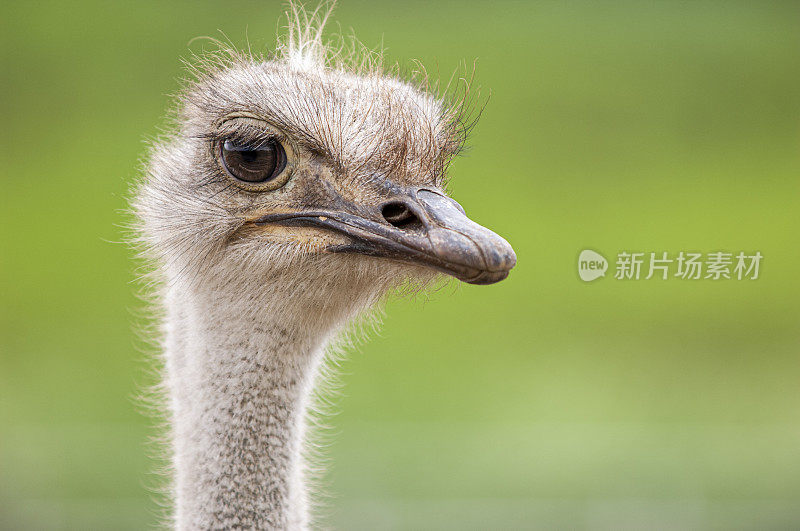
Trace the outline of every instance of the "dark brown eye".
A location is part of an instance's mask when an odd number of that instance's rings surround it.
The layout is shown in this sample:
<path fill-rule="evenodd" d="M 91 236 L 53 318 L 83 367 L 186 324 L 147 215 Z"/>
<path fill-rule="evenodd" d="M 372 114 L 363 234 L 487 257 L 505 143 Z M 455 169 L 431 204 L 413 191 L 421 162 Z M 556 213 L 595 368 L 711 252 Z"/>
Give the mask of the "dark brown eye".
<path fill-rule="evenodd" d="M 235 178 L 248 183 L 264 183 L 276 178 L 282 172 L 286 165 L 286 154 L 280 143 L 274 140 L 254 144 L 238 142 L 232 139 L 224 140 L 221 149 L 221 159 L 226 170 Z"/>

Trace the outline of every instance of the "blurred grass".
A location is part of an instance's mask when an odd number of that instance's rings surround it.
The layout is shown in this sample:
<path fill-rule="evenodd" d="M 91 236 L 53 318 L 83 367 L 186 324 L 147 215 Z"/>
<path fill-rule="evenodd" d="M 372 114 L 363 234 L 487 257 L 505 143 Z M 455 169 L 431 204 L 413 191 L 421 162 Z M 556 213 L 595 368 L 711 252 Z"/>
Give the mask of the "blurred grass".
<path fill-rule="evenodd" d="M 800 528 L 800 396 L 798 389 L 800 126 L 800 5 L 792 2 L 494 2 L 386 3 L 342 0 L 335 19 L 369 45 L 385 42 L 390 60 L 418 59 L 447 78 L 459 61 L 478 59 L 478 81 L 492 96 L 465 157 L 453 166 L 453 192 L 471 215 L 506 236 L 518 252 L 519 265 L 508 281 L 492 287 L 449 287 L 426 300 L 390 302 L 383 331 L 345 362 L 342 413 L 333 419 L 330 523 L 341 529 L 589 528 L 594 529 Z M 271 46 L 280 8 L 276 3 L 254 2 L 18 3 L 5 6 L 0 35 L 2 146 L 0 380 L 0 529 L 142 529 L 154 523 L 145 448 L 148 426 L 132 402 L 145 368 L 132 327 L 141 306 L 135 299 L 130 254 L 119 242 L 126 190 L 136 174 L 145 136 L 156 135 L 191 38 L 223 31 L 235 42 Z M 765 256 L 761 278 L 755 282 L 599 281 L 586 285 L 574 274 L 577 253 L 588 246 L 612 257 L 617 251 L 758 250 Z"/>

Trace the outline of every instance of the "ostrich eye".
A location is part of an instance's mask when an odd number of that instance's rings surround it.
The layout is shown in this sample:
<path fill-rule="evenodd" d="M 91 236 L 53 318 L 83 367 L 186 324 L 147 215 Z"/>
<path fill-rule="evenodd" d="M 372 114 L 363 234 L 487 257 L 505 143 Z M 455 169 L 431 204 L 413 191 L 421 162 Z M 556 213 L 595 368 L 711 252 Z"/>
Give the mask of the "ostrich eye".
<path fill-rule="evenodd" d="M 257 144 L 242 143 L 229 139 L 224 141 L 221 148 L 221 159 L 226 170 L 235 178 L 248 183 L 261 183 L 270 181 L 279 175 L 286 166 L 286 154 L 280 143 L 275 140 L 271 140 Z"/>

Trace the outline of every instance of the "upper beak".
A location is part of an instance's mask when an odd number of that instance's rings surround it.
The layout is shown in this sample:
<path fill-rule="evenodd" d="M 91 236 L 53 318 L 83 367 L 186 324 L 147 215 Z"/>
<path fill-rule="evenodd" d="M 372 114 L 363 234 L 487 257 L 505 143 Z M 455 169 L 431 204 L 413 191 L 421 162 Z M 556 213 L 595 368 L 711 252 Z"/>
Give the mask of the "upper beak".
<path fill-rule="evenodd" d="M 351 243 L 329 247 L 328 252 L 351 252 L 400 260 L 428 266 L 471 284 L 490 284 L 505 279 L 516 263 L 515 253 L 507 241 L 493 232 L 469 219 L 458 203 L 439 192 L 428 189 L 412 189 L 395 195 L 392 199 L 372 208 L 338 199 L 335 209 L 327 210 L 269 214 L 254 220 L 255 224 L 280 224 L 286 226 L 316 226 L 348 235 Z"/>

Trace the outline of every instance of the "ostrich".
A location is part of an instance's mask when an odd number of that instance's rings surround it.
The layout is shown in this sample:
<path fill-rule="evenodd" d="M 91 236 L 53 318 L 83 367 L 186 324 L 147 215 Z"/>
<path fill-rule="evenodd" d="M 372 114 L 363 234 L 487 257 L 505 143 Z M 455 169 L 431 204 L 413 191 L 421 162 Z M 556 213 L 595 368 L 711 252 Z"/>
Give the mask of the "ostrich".
<path fill-rule="evenodd" d="M 153 143 L 144 175 L 132 200 L 139 246 L 154 265 L 155 295 L 162 310 L 163 383 L 170 436 L 172 524 L 176 529 L 305 529 L 312 525 L 307 479 L 311 471 L 304 458 L 306 414 L 330 344 L 344 329 L 402 285 L 424 286 L 443 273 L 472 284 L 490 284 L 506 278 L 517 259 L 510 245 L 498 235 L 470 220 L 444 189 L 446 167 L 463 143 L 462 105 L 449 103 L 422 84 L 404 81 L 380 65 L 380 59 L 349 59 L 322 40 L 322 29 L 331 10 L 306 11 L 290 5 L 288 29 L 273 55 L 261 56 L 226 49 L 200 59 L 193 79 L 179 97 L 174 132 Z"/>

